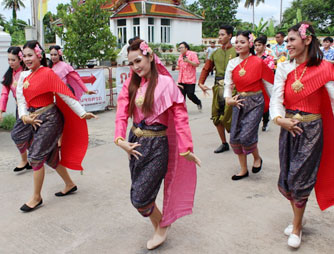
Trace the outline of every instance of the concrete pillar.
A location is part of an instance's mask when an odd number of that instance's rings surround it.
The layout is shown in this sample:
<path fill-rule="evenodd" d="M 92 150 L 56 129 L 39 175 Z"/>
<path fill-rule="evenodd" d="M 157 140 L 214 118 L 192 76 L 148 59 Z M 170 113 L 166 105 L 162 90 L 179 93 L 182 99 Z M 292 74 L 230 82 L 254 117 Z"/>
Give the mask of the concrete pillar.
<path fill-rule="evenodd" d="M 148 19 L 147 17 L 144 17 L 140 18 L 140 35 L 141 39 L 142 39 L 148 42 Z"/>
<path fill-rule="evenodd" d="M 161 18 L 155 18 L 155 43 L 161 43 Z"/>
<path fill-rule="evenodd" d="M 7 51 L 10 46 L 11 42 L 11 36 L 7 33 L 3 31 L 3 27 L 1 25 L 0 28 L 0 80 L 1 80 L 8 68 L 8 58 Z M 6 113 L 11 113 L 15 115 L 16 107 L 15 99 L 14 98 L 12 94 L 13 93 L 10 93 L 8 102 L 7 106 L 7 110 Z M 0 86 L 0 94 L 3 87 L 2 83 Z"/>

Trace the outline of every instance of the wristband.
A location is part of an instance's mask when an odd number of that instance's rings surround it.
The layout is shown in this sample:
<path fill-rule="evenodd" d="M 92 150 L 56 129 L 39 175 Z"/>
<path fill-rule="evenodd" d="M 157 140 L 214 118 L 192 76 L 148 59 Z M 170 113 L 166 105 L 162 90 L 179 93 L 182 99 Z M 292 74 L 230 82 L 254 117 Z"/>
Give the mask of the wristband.
<path fill-rule="evenodd" d="M 181 154 L 179 155 L 184 157 L 190 154 L 191 151 L 189 149 L 188 151 L 184 153 L 179 153 Z"/>
<path fill-rule="evenodd" d="M 120 137 L 119 137 L 115 140 L 115 144 L 118 145 L 119 140 L 125 141 L 124 140 L 124 138 Z"/>
<path fill-rule="evenodd" d="M 283 118 L 280 116 L 278 116 L 274 118 L 273 121 L 276 125 L 278 125 L 277 120 L 279 118 Z"/>

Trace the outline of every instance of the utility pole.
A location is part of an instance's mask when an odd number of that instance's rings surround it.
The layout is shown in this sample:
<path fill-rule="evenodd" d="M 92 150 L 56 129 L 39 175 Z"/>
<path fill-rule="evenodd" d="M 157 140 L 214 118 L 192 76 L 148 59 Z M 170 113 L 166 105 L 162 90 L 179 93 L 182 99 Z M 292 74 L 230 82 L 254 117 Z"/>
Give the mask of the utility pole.
<path fill-rule="evenodd" d="M 280 27 L 282 24 L 282 10 L 283 0 L 280 0 Z"/>
<path fill-rule="evenodd" d="M 40 3 L 38 2 L 43 0 L 31 0 L 31 7 L 32 27 L 33 29 L 32 34 L 32 38 L 30 39 L 36 40 L 40 43 L 43 48 L 44 48 L 44 34 L 43 27 L 42 8 L 42 4 L 38 4 Z M 39 15 L 41 18 L 41 20 L 39 20 Z M 41 13 L 40 14 L 40 15 L 37 14 Z"/>

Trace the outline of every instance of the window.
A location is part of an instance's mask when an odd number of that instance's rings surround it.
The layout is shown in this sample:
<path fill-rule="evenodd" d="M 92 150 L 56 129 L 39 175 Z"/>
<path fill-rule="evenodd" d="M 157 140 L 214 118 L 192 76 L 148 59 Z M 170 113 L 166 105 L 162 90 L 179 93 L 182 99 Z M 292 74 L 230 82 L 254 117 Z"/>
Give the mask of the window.
<path fill-rule="evenodd" d="M 154 43 L 154 18 L 148 18 L 148 42 L 150 43 Z"/>
<path fill-rule="evenodd" d="M 120 47 L 124 46 L 127 42 L 126 25 L 126 19 L 120 19 L 118 20 L 117 21 L 117 30 L 118 46 Z"/>
<path fill-rule="evenodd" d="M 161 43 L 170 43 L 170 19 L 161 19 Z"/>
<path fill-rule="evenodd" d="M 134 18 L 133 21 L 133 37 L 140 37 L 140 19 L 138 18 Z"/>

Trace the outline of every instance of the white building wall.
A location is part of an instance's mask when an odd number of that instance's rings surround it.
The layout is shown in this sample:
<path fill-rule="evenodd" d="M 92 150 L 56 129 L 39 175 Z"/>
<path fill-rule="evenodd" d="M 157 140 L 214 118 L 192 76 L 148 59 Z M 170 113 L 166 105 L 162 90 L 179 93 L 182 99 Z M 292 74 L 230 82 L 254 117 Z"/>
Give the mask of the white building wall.
<path fill-rule="evenodd" d="M 8 56 L 7 51 L 10 46 L 11 41 L 11 37 L 8 33 L 4 32 L 3 31 L 3 27 L 0 26 L 0 74 L 1 80 L 5 73 L 8 69 L 9 65 L 8 64 Z M 16 103 L 14 98 L 12 94 L 12 92 L 10 92 L 8 101 L 7 106 L 6 113 L 11 113 L 15 115 L 16 107 Z M 1 85 L 0 83 L 0 94 L 3 87 L 2 83 Z"/>
<path fill-rule="evenodd" d="M 140 38 L 146 41 L 148 41 L 148 17 L 144 17 L 140 18 Z"/>
<path fill-rule="evenodd" d="M 172 19 L 171 22 L 171 43 L 169 44 L 175 45 L 180 42 L 185 41 L 189 44 L 200 45 L 202 44 L 202 22 L 200 21 L 196 21 L 180 20 Z"/>

